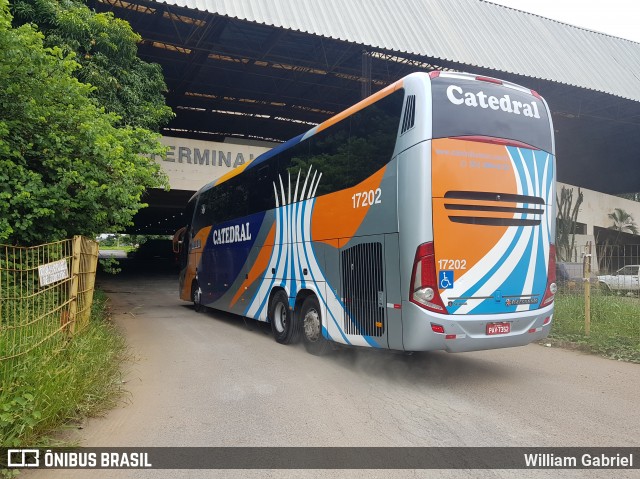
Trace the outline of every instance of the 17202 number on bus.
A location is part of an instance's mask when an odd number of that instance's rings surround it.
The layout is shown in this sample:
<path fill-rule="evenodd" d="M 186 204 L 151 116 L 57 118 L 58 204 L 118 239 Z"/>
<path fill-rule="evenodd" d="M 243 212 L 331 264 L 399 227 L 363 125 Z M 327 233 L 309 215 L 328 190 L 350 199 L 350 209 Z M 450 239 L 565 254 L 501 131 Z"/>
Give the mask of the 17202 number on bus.
<path fill-rule="evenodd" d="M 365 207 L 376 204 L 381 204 L 381 188 L 377 188 L 375 191 L 373 190 L 355 193 L 352 197 L 353 204 L 353 208 Z"/>

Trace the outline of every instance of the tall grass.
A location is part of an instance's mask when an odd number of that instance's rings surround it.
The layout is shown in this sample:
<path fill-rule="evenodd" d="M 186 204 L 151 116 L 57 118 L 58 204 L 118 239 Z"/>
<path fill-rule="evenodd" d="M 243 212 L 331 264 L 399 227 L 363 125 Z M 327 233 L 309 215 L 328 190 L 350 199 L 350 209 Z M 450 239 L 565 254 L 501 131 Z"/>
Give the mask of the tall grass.
<path fill-rule="evenodd" d="M 0 364 L 0 378 L 4 378 L 0 395 L 0 446 L 47 446 L 48 435 L 65 423 L 96 414 L 115 405 L 121 394 L 120 366 L 126 351 L 125 341 L 107 317 L 107 298 L 103 293 L 96 291 L 89 325 L 81 332 L 66 341 L 57 343 L 53 349 L 41 347 L 13 361 L 6 361 Z"/>
<path fill-rule="evenodd" d="M 585 301 L 583 293 L 561 293 L 556 296 L 554 322 L 549 338 L 568 345 L 573 345 L 587 351 L 597 353 L 610 358 L 640 363 L 640 298 L 604 294 L 595 288 L 591 296 L 591 310 L 590 333 L 587 337 L 585 333 Z"/>

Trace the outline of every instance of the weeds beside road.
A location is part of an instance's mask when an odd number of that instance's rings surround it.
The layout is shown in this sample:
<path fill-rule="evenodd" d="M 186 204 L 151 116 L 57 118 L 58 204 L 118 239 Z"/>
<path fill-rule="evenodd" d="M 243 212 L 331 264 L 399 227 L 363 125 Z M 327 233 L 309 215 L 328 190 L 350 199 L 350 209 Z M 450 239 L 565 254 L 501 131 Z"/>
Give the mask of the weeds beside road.
<path fill-rule="evenodd" d="M 636 296 L 630 297 L 607 294 L 595 289 L 591 296 L 591 330 L 589 336 L 585 336 L 585 303 L 584 294 L 579 291 L 572 293 L 560 293 L 556 297 L 554 320 L 550 336 L 542 342 L 598 354 L 611 359 L 640 363 L 640 299 Z"/>
<path fill-rule="evenodd" d="M 0 371 L 0 378 L 4 378 L 0 395 L 0 435 L 2 446 L 51 446 L 50 434 L 63 425 L 81 418 L 98 414 L 113 407 L 122 393 L 120 367 L 126 351 L 125 339 L 108 319 L 107 296 L 96 290 L 89 324 L 84 330 L 56 349 L 36 348 L 12 365 L 2 364 L 0 368 L 11 367 L 9 371 Z"/>

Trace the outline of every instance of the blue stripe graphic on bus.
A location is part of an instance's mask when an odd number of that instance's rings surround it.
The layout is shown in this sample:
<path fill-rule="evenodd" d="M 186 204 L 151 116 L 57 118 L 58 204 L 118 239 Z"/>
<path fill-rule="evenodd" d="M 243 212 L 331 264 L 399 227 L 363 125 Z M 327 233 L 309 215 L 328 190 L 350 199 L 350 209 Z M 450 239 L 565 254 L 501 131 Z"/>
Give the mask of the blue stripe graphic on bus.
<path fill-rule="evenodd" d="M 439 288 L 453 291 L 442 295 L 450 301 L 448 311 L 453 314 L 488 314 L 495 311 L 494 291 L 506 289 L 508 285 L 519 284 L 524 285 L 515 298 L 503 298 L 505 312 L 525 311 L 538 308 L 544 294 L 546 286 L 549 251 L 549 244 L 552 240 L 552 227 L 553 181 L 553 156 L 544 151 L 513 147 L 506 147 L 516 178 L 518 195 L 543 198 L 545 204 L 518 203 L 516 207 L 540 210 L 540 214 L 526 213 L 514 213 L 514 219 L 523 219 L 540 220 L 540 224 L 533 226 L 510 226 L 504 235 L 489 254 L 485 263 L 481 261 L 472 282 L 463 290 L 453 287 L 447 288 L 441 283 Z M 477 297 L 477 301 L 453 301 L 461 298 L 472 298 Z M 443 279 L 442 274 L 446 271 L 440 271 L 439 281 Z M 499 254 L 499 258 L 495 261 L 494 252 Z"/>
<path fill-rule="evenodd" d="M 345 308 L 340 299 L 334 293 L 330 283 L 324 275 L 311 245 L 311 221 L 316 191 L 323 175 L 310 167 L 305 176 L 301 187 L 302 172 L 298 172 L 293 187 L 290 173 L 284 179 L 281 175 L 273 186 L 276 206 L 276 234 L 274 242 L 274 248 L 267 267 L 267 278 L 261 282 L 256 293 L 243 314 L 266 321 L 269 296 L 272 289 L 276 283 L 286 291 L 292 304 L 300 288 L 312 289 L 326 310 L 325 323 L 322 330 L 325 337 L 329 339 L 339 334 L 346 344 L 352 344 L 345 333 L 335 313 L 340 312 L 344 318 Z M 367 336 L 361 335 L 362 342 L 374 347 L 380 347 L 376 341 Z M 309 276 L 311 281 L 306 280 L 305 276 Z M 325 294 L 325 285 L 328 290 Z"/>

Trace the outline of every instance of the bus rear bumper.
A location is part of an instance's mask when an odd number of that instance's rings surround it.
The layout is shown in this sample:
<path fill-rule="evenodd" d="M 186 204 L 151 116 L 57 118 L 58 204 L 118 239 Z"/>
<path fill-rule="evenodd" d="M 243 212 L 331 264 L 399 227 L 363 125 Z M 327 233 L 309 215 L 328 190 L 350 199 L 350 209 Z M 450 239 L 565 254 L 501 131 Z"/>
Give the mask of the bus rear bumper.
<path fill-rule="evenodd" d="M 414 351 L 444 350 L 450 352 L 461 352 L 492 349 L 520 346 L 544 339 L 549 334 L 553 320 L 553 304 L 541 309 L 511 313 L 488 315 L 468 315 L 462 316 L 437 314 L 425 310 L 410 302 L 405 302 L 403 306 L 403 344 L 406 351 Z M 509 323 L 509 333 L 488 335 L 486 325 L 490 323 Z M 444 333 L 434 331 L 433 325 L 440 326 L 444 329 Z"/>

